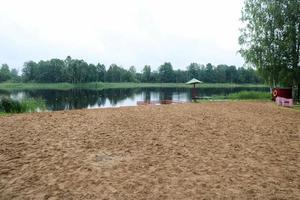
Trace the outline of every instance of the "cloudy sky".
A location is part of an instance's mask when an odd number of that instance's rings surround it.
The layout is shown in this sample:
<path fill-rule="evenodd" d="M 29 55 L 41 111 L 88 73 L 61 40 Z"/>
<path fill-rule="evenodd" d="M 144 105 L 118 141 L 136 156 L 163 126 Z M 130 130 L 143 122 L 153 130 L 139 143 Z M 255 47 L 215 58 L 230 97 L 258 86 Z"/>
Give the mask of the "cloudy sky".
<path fill-rule="evenodd" d="M 239 20 L 243 1 L 237 0 L 113 0 L 0 0 L 0 64 L 5 63 L 12 67 L 21 69 L 24 62 L 30 60 L 38 61 L 42 59 L 59 58 L 63 59 L 69 55 L 74 58 L 83 59 L 90 63 L 103 63 L 108 66 L 113 62 L 126 68 L 134 64 L 139 71 L 146 64 L 156 68 L 164 62 L 172 62 L 174 69 L 185 69 L 189 63 L 194 62 L 205 64 L 209 62 L 216 64 L 233 64 L 240 67 L 243 63 L 243 59 L 237 53 L 239 47 L 238 43 L 239 29 L 241 25 Z"/>

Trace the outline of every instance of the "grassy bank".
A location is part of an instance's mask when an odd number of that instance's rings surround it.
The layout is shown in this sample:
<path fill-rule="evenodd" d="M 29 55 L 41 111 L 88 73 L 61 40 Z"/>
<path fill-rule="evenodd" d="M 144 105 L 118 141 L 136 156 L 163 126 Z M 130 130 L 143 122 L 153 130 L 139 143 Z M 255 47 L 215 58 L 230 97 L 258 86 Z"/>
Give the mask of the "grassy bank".
<path fill-rule="evenodd" d="M 248 91 L 247 91 L 240 91 L 242 92 L 232 93 L 231 94 L 224 96 L 213 96 L 212 99 L 219 100 L 225 99 L 232 100 L 270 100 L 271 98 L 271 94 L 267 92 Z"/>
<path fill-rule="evenodd" d="M 0 89 L 5 90 L 24 90 L 41 89 L 51 89 L 66 90 L 74 88 L 74 85 L 69 83 L 32 83 L 0 83 Z"/>
<path fill-rule="evenodd" d="M 293 108 L 300 111 L 300 104 L 297 104 L 296 106 L 295 104 Z"/>
<path fill-rule="evenodd" d="M 0 117 L 3 116 L 8 115 L 8 113 L 2 112 L 0 110 Z"/>
<path fill-rule="evenodd" d="M 251 101 L 251 99 L 266 100 L 270 100 L 271 98 L 271 94 L 267 92 L 248 91 L 241 91 L 241 92 L 229 94 L 227 97 L 228 99 L 237 100 L 246 100 L 250 99 Z"/>
<path fill-rule="evenodd" d="M 21 90 L 44 89 L 49 89 L 66 90 L 78 88 L 87 89 L 96 89 L 94 90 L 125 88 L 162 88 L 160 87 L 167 88 L 191 88 L 193 85 L 187 85 L 183 83 L 109 83 L 95 82 L 90 83 L 73 84 L 69 83 L 0 83 L 0 90 Z M 241 84 L 219 83 L 213 83 L 209 84 L 207 83 L 197 85 L 197 87 L 204 88 L 228 88 L 241 87 L 245 88 L 258 87 L 267 87 L 266 85 L 248 84 Z"/>

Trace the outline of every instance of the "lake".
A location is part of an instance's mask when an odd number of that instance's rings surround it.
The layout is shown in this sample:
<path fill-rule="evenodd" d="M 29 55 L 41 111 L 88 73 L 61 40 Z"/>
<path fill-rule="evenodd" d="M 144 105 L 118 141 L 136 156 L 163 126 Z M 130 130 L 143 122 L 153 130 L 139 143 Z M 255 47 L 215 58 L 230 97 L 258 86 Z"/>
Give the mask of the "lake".
<path fill-rule="evenodd" d="M 52 111 L 88 108 L 88 109 L 127 106 L 137 106 L 137 102 L 150 101 L 172 100 L 182 102 L 191 102 L 192 90 L 191 88 L 136 88 L 134 89 L 115 89 L 93 90 L 83 89 L 61 90 L 20 90 L 8 91 L 0 90 L 0 97 L 11 97 L 12 99 L 21 100 L 27 98 L 40 98 L 45 100 L 47 109 Z M 242 88 L 236 87 L 238 88 L 196 88 L 196 95 L 202 97 L 210 97 L 216 95 L 226 95 L 241 91 L 264 91 L 268 92 L 270 88 L 264 88 L 260 87 Z"/>

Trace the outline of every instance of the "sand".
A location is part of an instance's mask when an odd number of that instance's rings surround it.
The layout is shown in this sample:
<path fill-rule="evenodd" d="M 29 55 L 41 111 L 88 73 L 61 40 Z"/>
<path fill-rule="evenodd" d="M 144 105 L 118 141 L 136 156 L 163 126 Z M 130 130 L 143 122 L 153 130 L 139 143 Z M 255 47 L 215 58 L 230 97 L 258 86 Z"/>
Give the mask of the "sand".
<path fill-rule="evenodd" d="M 300 112 L 293 109 L 278 107 L 272 103 L 252 102 L 219 102 L 217 103 L 182 104 L 175 105 L 145 106 L 88 110 L 81 110 L 25 114 L 0 117 L 0 199 L 300 199 Z"/>

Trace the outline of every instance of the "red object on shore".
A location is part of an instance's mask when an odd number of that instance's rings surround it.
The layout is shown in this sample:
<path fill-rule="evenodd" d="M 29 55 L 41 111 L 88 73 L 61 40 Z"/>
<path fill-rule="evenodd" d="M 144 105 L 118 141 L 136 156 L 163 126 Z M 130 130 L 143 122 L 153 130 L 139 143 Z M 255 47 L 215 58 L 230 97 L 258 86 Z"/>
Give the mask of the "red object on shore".
<path fill-rule="evenodd" d="M 275 101 L 276 99 L 276 97 L 282 97 L 288 99 L 292 99 L 292 88 L 273 88 L 272 91 L 272 100 Z"/>

